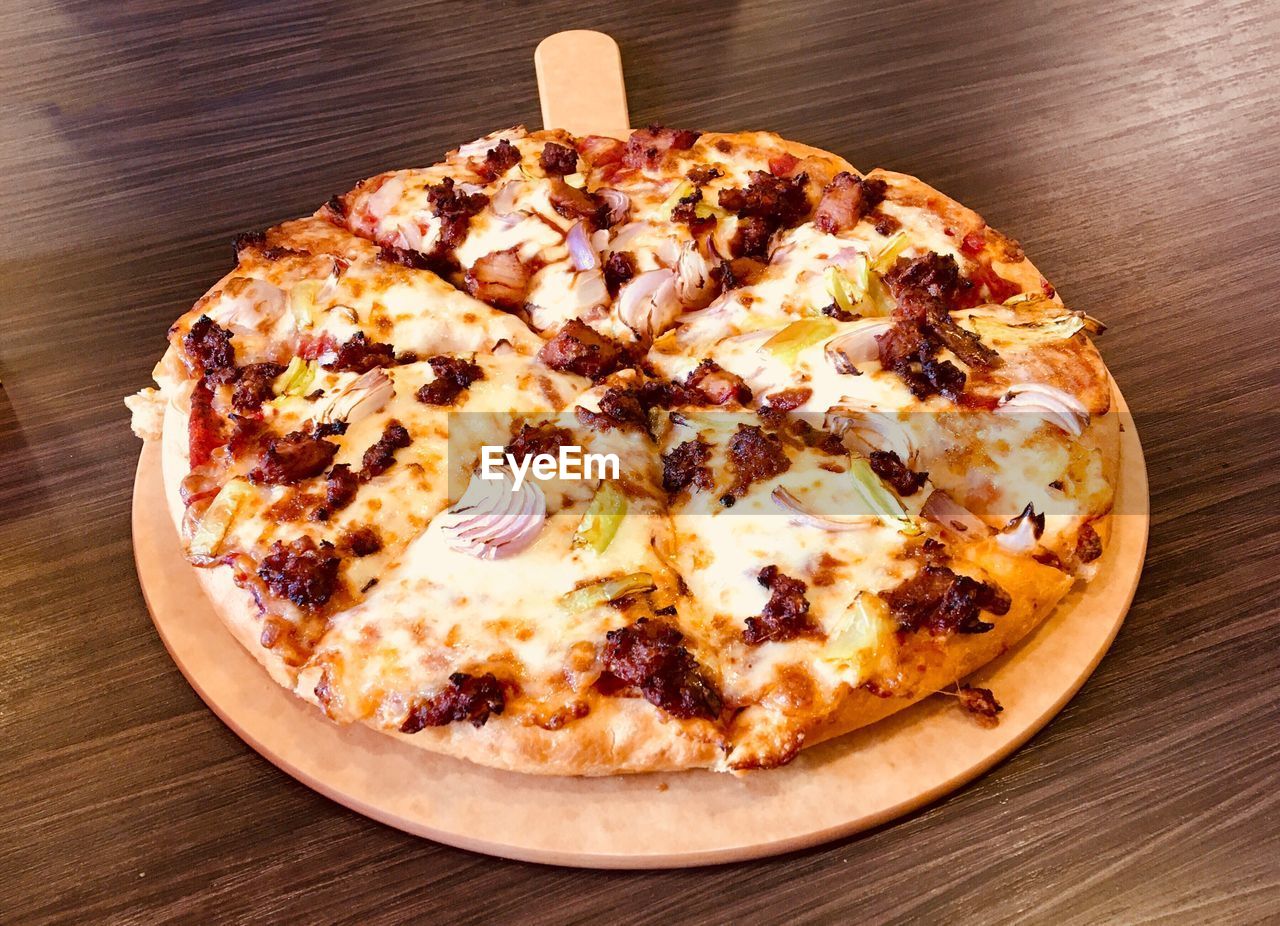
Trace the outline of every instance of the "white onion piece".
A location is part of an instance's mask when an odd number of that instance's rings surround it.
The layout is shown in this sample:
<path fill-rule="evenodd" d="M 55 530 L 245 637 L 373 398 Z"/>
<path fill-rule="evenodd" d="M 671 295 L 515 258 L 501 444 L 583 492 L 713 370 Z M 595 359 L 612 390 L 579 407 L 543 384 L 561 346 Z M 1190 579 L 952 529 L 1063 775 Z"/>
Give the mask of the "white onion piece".
<path fill-rule="evenodd" d="M 577 312 L 596 306 L 605 305 L 610 301 L 603 273 L 600 269 L 594 269 L 577 275 L 570 286 Z"/>
<path fill-rule="evenodd" d="M 830 532 L 844 532 L 865 530 L 877 524 L 875 517 L 862 516 L 848 519 L 819 515 L 809 510 L 791 493 L 783 487 L 776 487 L 771 494 L 771 498 L 778 506 L 794 515 L 792 523 L 801 523 Z"/>
<path fill-rule="evenodd" d="M 840 435 L 846 446 L 865 456 L 876 450 L 894 452 L 904 464 L 910 466 L 917 452 L 914 442 L 900 420 L 890 414 L 859 410 L 843 404 L 851 399 L 842 398 L 841 403 L 831 407 L 824 417 L 824 428 Z"/>
<path fill-rule="evenodd" d="M 641 237 L 651 230 L 651 224 L 644 221 L 635 221 L 622 226 L 613 237 L 608 247 L 611 252 L 631 250 L 637 238 Z"/>
<path fill-rule="evenodd" d="M 662 266 L 673 266 L 678 262 L 681 252 L 681 245 L 676 239 L 667 237 L 654 244 L 653 250 L 654 256 Z"/>
<path fill-rule="evenodd" d="M 1072 436 L 1079 437 L 1090 422 L 1090 416 L 1087 409 L 1079 400 L 1058 388 L 1038 383 L 1021 383 L 1010 387 L 996 409 L 996 413 L 1040 413 L 1048 421 Z"/>
<path fill-rule="evenodd" d="M 527 548 L 541 532 L 546 516 L 546 499 L 541 489 L 535 481 L 525 480 L 517 490 L 510 471 L 503 470 L 501 480 L 485 480 L 474 474 L 465 493 L 446 514 L 442 527 L 446 543 L 452 549 L 484 560 L 495 560 L 515 555 Z"/>
<path fill-rule="evenodd" d="M 340 420 L 353 424 L 381 410 L 394 397 L 395 391 L 391 380 L 383 368 L 373 368 L 355 379 L 340 391 L 319 414 L 317 419 L 321 424 Z"/>
<path fill-rule="evenodd" d="M 655 337 L 665 331 L 680 314 L 681 308 L 676 290 L 675 271 L 668 269 L 656 269 L 638 275 L 624 286 L 619 294 L 617 302 L 618 317 L 640 337 Z"/>
<path fill-rule="evenodd" d="M 375 219 L 380 219 L 392 210 L 396 203 L 403 197 L 405 183 L 403 175 L 396 175 L 383 182 L 381 186 L 366 200 L 364 211 Z"/>
<path fill-rule="evenodd" d="M 461 146 L 456 151 L 456 155 L 461 158 L 482 157 L 491 150 L 495 148 L 502 139 L 513 140 L 525 137 L 528 132 L 520 128 L 516 127 L 493 133 Z"/>
<path fill-rule="evenodd" d="M 1021 514 L 1012 520 L 996 538 L 996 543 L 1006 550 L 1013 553 L 1029 553 L 1037 547 L 1039 537 L 1043 531 L 1043 514 L 1037 517 L 1031 504 L 1028 504 Z"/>
<path fill-rule="evenodd" d="M 490 201 L 490 205 L 497 216 L 506 216 L 515 210 L 515 201 L 521 185 L 520 181 L 512 180 L 504 184 L 494 195 Z"/>
<path fill-rule="evenodd" d="M 879 349 L 876 337 L 885 333 L 893 327 L 894 322 L 887 318 L 868 318 L 854 321 L 848 328 L 828 341 L 824 349 L 824 354 L 839 373 L 856 373 L 856 363 L 879 359 Z"/>
<path fill-rule="evenodd" d="M 600 197 L 605 203 L 608 211 L 606 221 L 610 228 L 626 220 L 630 210 L 630 196 L 620 191 L 609 188 L 602 188 L 595 191 L 596 195 Z"/>
<path fill-rule="evenodd" d="M 571 227 L 566 236 L 565 242 L 575 269 L 579 271 L 595 270 L 600 262 L 582 221 L 578 221 Z"/>
<path fill-rule="evenodd" d="M 215 309 L 208 314 L 220 325 L 240 334 L 249 334 L 267 330 L 277 322 L 288 310 L 289 300 L 284 290 L 264 280 L 240 278 L 228 283 L 221 296 Z"/>
<path fill-rule="evenodd" d="M 676 263 L 676 292 L 681 302 L 693 309 L 705 307 L 714 297 L 716 288 L 709 264 L 699 251 L 695 243 L 689 241 L 683 247 Z"/>
<path fill-rule="evenodd" d="M 952 498 L 949 494 L 941 490 L 934 490 L 924 504 L 920 512 L 921 516 L 937 524 L 948 534 L 954 538 L 975 540 L 987 537 L 992 531 L 984 521 Z"/>

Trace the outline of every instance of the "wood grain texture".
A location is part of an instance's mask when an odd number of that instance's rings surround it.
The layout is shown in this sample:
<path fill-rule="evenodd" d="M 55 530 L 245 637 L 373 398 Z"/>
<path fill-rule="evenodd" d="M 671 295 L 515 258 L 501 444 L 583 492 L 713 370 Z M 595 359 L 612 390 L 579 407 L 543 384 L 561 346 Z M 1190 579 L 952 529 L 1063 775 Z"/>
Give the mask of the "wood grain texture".
<path fill-rule="evenodd" d="M 1280 17 L 1250 0 L 1098 3 L 726 3 L 721 5 L 536 3 L 72 3 L 0 5 L 0 380 L 0 921 L 11 922 L 762 922 L 1263 922 L 1280 917 L 1280 665 L 1278 319 L 1280 203 L 1275 179 Z M 714 869 L 646 874 L 571 871 L 500 862 L 424 842 L 362 819 L 305 790 L 250 752 L 197 701 L 154 636 L 132 570 L 128 521 L 130 480 L 138 449 L 119 398 L 145 384 L 169 323 L 228 267 L 230 234 L 300 213 L 379 169 L 430 162 L 454 143 L 538 114 L 531 54 L 541 37 L 564 28 L 604 29 L 621 43 L 634 119 L 713 129 L 764 127 L 842 153 L 863 169 L 880 164 L 920 175 L 1016 237 L 1070 303 L 1112 324 L 1100 345 L 1138 419 L 1151 472 L 1153 521 L 1147 573 L 1126 626 L 1092 681 L 1053 724 L 1010 760 L 954 797 L 879 832 L 781 859 Z"/>

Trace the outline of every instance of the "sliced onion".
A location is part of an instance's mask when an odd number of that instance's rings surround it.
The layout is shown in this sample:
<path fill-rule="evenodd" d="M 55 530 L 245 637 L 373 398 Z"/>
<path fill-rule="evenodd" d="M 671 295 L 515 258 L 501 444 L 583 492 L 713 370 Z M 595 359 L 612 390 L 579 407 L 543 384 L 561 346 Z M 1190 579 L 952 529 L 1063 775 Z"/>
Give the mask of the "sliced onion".
<path fill-rule="evenodd" d="M 602 188 L 595 191 L 595 194 L 603 200 L 607 208 L 606 223 L 610 228 L 625 221 L 630 211 L 631 202 L 628 195 L 620 191 L 609 188 Z"/>
<path fill-rule="evenodd" d="M 451 549 L 485 560 L 499 559 L 515 555 L 527 548 L 541 532 L 546 516 L 546 499 L 541 489 L 534 481 L 526 480 L 516 489 L 513 474 L 504 469 L 499 480 L 482 479 L 478 474 L 473 476 L 464 495 L 446 514 L 442 527 L 446 542 Z"/>
<path fill-rule="evenodd" d="M 603 273 L 598 268 L 577 275 L 570 285 L 577 314 L 594 306 L 608 305 L 609 296 Z"/>
<path fill-rule="evenodd" d="M 599 263 L 597 254 L 587 233 L 586 227 L 582 221 L 578 221 L 571 227 L 566 236 L 565 242 L 576 270 L 585 271 L 596 269 Z"/>
<path fill-rule="evenodd" d="M 617 305 L 618 317 L 641 338 L 650 338 L 658 336 L 670 326 L 680 314 L 681 308 L 676 290 L 675 271 L 668 269 L 656 269 L 638 275 L 620 290 Z"/>
<path fill-rule="evenodd" d="M 887 413 L 860 410 L 844 404 L 853 400 L 842 397 L 841 403 L 831 407 L 824 417 L 824 428 L 840 435 L 846 446 L 868 457 L 875 450 L 890 451 L 896 454 L 909 467 L 916 455 L 917 449 L 909 434 L 899 419 Z"/>
<path fill-rule="evenodd" d="M 890 318 L 867 318 L 854 321 L 840 334 L 828 341 L 824 349 L 825 355 L 839 373 L 850 374 L 858 374 L 856 363 L 877 360 L 879 356 L 879 349 L 876 337 L 890 330 L 894 323 Z"/>
<path fill-rule="evenodd" d="M 376 367 L 359 376 L 340 391 L 318 415 L 317 419 L 321 424 L 340 420 L 353 424 L 381 410 L 394 397 L 395 392 L 391 379 L 382 368 Z"/>
<path fill-rule="evenodd" d="M 1037 413 L 1066 433 L 1079 437 L 1090 422 L 1090 416 L 1087 409 L 1079 400 L 1058 388 L 1038 383 L 1021 383 L 1010 387 L 996 409 L 996 413 Z"/>
<path fill-rule="evenodd" d="M 220 298 L 215 310 L 209 313 L 220 325 L 240 334 L 257 333 L 269 329 L 284 315 L 289 305 L 289 299 L 284 290 L 264 280 L 240 277 L 229 281 Z M 317 281 L 311 285 L 317 290 L 320 285 Z"/>
<path fill-rule="evenodd" d="M 493 133 L 461 146 L 455 152 L 457 156 L 463 158 L 482 157 L 497 146 L 501 140 L 506 139 L 510 141 L 527 136 L 527 131 L 521 126 L 516 126 L 508 129 Z"/>
<path fill-rule="evenodd" d="M 379 220 L 393 209 L 396 203 L 400 201 L 404 195 L 405 181 L 403 174 L 397 174 L 387 180 L 372 194 L 368 198 L 365 203 L 364 211 L 375 220 Z"/>
<path fill-rule="evenodd" d="M 682 249 L 676 263 L 676 291 L 681 303 L 692 309 L 704 308 L 715 296 L 716 286 L 709 264 L 699 251 L 694 242 L 687 242 Z"/>
<path fill-rule="evenodd" d="M 775 504 L 794 515 L 793 523 L 803 523 L 830 532 L 844 532 L 865 530 L 877 523 L 874 517 L 862 516 L 851 518 L 838 518 L 816 514 L 810 510 L 785 488 L 779 486 L 772 491 L 771 497 Z"/>
<path fill-rule="evenodd" d="M 516 198 L 522 182 L 515 180 L 511 180 L 502 185 L 490 200 L 490 205 L 496 215 L 505 216 L 513 212 Z"/>
<path fill-rule="evenodd" d="M 631 250 L 635 243 L 635 240 L 650 231 L 652 227 L 651 223 L 643 221 L 635 221 L 622 226 L 613 237 L 608 247 L 611 252 Z"/>
<path fill-rule="evenodd" d="M 1014 553 L 1028 553 L 1036 548 L 1039 536 L 1043 535 L 1045 516 L 1036 512 L 1029 502 L 1020 515 L 1011 520 L 996 538 L 996 542 L 1007 551 Z"/>
<path fill-rule="evenodd" d="M 979 517 L 957 502 L 945 491 L 935 489 L 926 501 L 920 512 L 922 517 L 939 525 L 947 534 L 956 539 L 981 539 L 987 537 L 991 531 L 990 527 Z"/>

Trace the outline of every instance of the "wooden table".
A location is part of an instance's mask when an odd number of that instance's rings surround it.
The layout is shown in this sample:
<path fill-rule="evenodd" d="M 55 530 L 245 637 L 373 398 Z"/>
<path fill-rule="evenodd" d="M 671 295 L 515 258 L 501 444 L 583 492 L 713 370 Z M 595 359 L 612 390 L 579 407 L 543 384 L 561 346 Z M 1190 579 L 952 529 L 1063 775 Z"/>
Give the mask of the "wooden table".
<path fill-rule="evenodd" d="M 864 922 L 913 917 L 954 922 L 1256 922 L 1280 916 L 1280 660 L 1277 649 L 1278 298 L 1280 282 L 1275 8 L 1256 2 L 1084 3 L 729 3 L 685 17 L 675 4 L 333 4 L 52 3 L 0 11 L 0 236 L 0 922 L 392 922 Z M 182 679 L 153 632 L 132 569 L 128 513 L 137 450 L 120 397 L 146 384 L 167 325 L 228 267 L 231 234 L 301 213 L 382 168 L 430 163 L 452 144 L 537 115 L 531 52 L 543 35 L 572 26 L 608 30 L 622 43 L 634 120 L 719 129 L 763 127 L 845 154 L 862 169 L 881 164 L 922 176 L 1016 236 L 1069 302 L 1112 324 L 1100 345 L 1136 414 L 1150 466 L 1153 520 L 1147 571 L 1125 629 L 1095 676 L 1058 720 L 1006 764 L 933 808 L 859 838 L 780 859 L 712 869 L 641 874 L 573 871 L 498 861 L 428 843 L 363 819 L 306 790 L 250 751 L 207 711 Z"/>

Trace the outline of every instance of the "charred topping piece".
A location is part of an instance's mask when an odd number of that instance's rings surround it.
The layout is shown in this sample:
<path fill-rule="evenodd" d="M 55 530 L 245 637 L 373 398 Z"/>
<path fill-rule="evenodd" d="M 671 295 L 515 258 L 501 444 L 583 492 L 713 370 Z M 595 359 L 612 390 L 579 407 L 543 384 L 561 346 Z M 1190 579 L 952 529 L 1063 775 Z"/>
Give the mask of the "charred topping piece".
<path fill-rule="evenodd" d="M 492 182 L 522 160 L 519 150 L 505 138 L 500 140 L 495 147 L 486 152 L 484 160 L 476 169 L 476 173 L 486 183 Z"/>
<path fill-rule="evenodd" d="M 488 197 L 481 193 L 466 193 L 458 191 L 452 178 L 444 178 L 439 184 L 428 187 L 428 200 L 434 215 L 440 219 L 441 226 L 436 248 L 436 258 L 441 259 L 451 258 L 452 253 L 466 237 L 471 217 L 479 213 L 488 203 Z"/>
<path fill-rule="evenodd" d="M 469 388 L 472 383 L 485 378 L 482 368 L 474 362 L 441 355 L 427 360 L 437 378 L 417 389 L 416 397 L 418 401 L 428 405 L 441 406 L 450 406 L 454 404 L 461 393 Z"/>
<path fill-rule="evenodd" d="M 960 705 L 967 715 L 980 725 L 986 728 L 994 728 L 998 723 L 998 715 L 1003 709 L 990 689 L 963 685 L 958 687 L 957 693 Z"/>
<path fill-rule="evenodd" d="M 770 590 L 771 595 L 760 616 L 748 618 L 745 623 L 743 637 L 746 644 L 754 646 L 769 641 L 785 641 L 804 636 L 822 635 L 811 622 L 808 615 L 810 605 L 805 595 L 806 587 L 804 582 L 781 574 L 776 565 L 769 565 L 760 570 L 756 580 L 764 587 Z"/>
<path fill-rule="evenodd" d="M 394 455 L 396 450 L 409 446 L 412 440 L 407 430 L 400 422 L 393 420 L 387 424 L 379 440 L 367 449 L 362 460 L 362 469 L 359 475 L 361 481 L 366 482 L 386 471 L 394 462 Z"/>
<path fill-rule="evenodd" d="M 708 359 L 703 361 L 689 375 L 683 384 L 684 394 L 682 404 L 721 406 L 735 402 L 742 405 L 748 404 L 752 398 L 752 391 L 742 378 L 720 367 L 715 361 Z"/>
<path fill-rule="evenodd" d="M 600 397 L 598 413 L 578 405 L 575 409 L 575 415 L 582 424 L 596 431 L 623 430 L 637 430 L 649 434 L 649 423 L 647 411 L 636 393 L 625 389 L 610 388 Z"/>
<path fill-rule="evenodd" d="M 323 366 L 331 371 L 364 373 L 376 367 L 390 366 L 396 364 L 393 345 L 368 340 L 364 332 L 358 332 L 337 349 L 335 358 Z"/>
<path fill-rule="evenodd" d="M 1076 558 L 1082 563 L 1087 563 L 1097 559 L 1102 554 L 1102 546 L 1101 539 L 1091 524 L 1087 523 L 1081 525 L 1077 533 L 1077 541 L 1075 551 Z"/>
<path fill-rule="evenodd" d="M 654 124 L 633 132 L 627 142 L 623 158 L 624 164 L 629 167 L 640 168 L 656 168 L 662 164 L 669 150 L 686 150 L 692 147 L 701 133 L 693 131 L 674 129 Z"/>
<path fill-rule="evenodd" d="M 815 213 L 814 224 L 823 231 L 835 235 L 852 228 L 884 199 L 887 187 L 883 180 L 860 178 L 846 171 L 837 174 L 826 187 Z"/>
<path fill-rule="evenodd" d="M 634 256 L 630 252 L 620 251 L 613 251 L 605 261 L 603 272 L 607 290 L 612 297 L 616 297 L 621 287 L 635 276 L 637 267 Z"/>
<path fill-rule="evenodd" d="M 408 734 L 416 733 L 429 726 L 441 726 L 454 722 L 467 721 L 477 728 L 483 726 L 491 715 L 501 715 L 505 707 L 505 697 L 501 685 L 493 674 L 489 673 L 476 677 L 463 673 L 454 673 L 449 678 L 448 685 L 430 697 L 413 703 L 399 731 Z"/>
<path fill-rule="evenodd" d="M 277 540 L 259 565 L 258 574 L 275 596 L 290 600 L 300 608 L 315 609 L 329 600 L 337 586 L 337 576 L 340 560 L 330 542 L 324 540 L 318 544 L 311 536 L 303 535 L 286 544 Z"/>
<path fill-rule="evenodd" d="M 190 408 L 188 424 L 189 458 L 190 467 L 194 468 L 209 462 L 213 451 L 225 442 L 225 437 L 222 419 L 213 407 L 213 392 L 206 378 L 202 378 L 195 384 L 190 400 Z"/>
<path fill-rule="evenodd" d="M 263 362 L 246 365 L 239 370 L 232 398 L 232 405 L 239 411 L 257 411 L 263 403 L 274 397 L 273 382 L 285 369 L 285 365 L 269 362 Z"/>
<path fill-rule="evenodd" d="M 1009 596 L 996 585 L 960 575 L 943 565 L 928 562 L 916 575 L 881 595 L 902 630 L 912 632 L 925 629 L 935 634 L 962 633 L 985 633 L 995 625 L 979 620 L 979 611 L 985 610 L 997 616 L 1006 614 L 1012 605 Z"/>
<path fill-rule="evenodd" d="M 560 372 L 569 372 L 588 377 L 594 380 L 599 379 L 627 365 L 631 359 L 623 345 L 597 332 L 578 319 L 570 319 L 560 330 L 556 336 L 543 345 L 537 356 L 544 364 Z"/>
<path fill-rule="evenodd" d="M 291 484 L 317 475 L 328 468 L 338 450 L 338 445 L 326 440 L 313 430 L 299 430 L 271 440 L 259 460 L 258 467 L 249 474 L 250 481 L 259 484 Z"/>
<path fill-rule="evenodd" d="M 326 498 L 325 505 L 329 512 L 341 510 L 351 503 L 354 499 L 359 486 L 359 476 L 353 472 L 348 464 L 339 464 L 334 466 L 327 476 Z"/>
<path fill-rule="evenodd" d="M 871 453 L 869 459 L 870 467 L 875 474 L 890 484 L 899 495 L 904 497 L 912 495 L 922 487 L 928 476 L 927 472 L 918 473 L 910 470 L 895 452 L 876 450 Z"/>
<path fill-rule="evenodd" d="M 554 211 L 565 218 L 585 220 L 597 228 L 607 227 L 606 215 L 608 210 L 604 201 L 595 195 L 584 190 L 573 187 L 566 183 L 562 179 L 553 177 L 550 181 L 549 201 Z"/>
<path fill-rule="evenodd" d="M 549 141 L 544 147 L 539 159 L 539 165 L 548 176 L 564 176 L 573 174 L 577 172 L 578 154 L 573 148 Z"/>
<path fill-rule="evenodd" d="M 721 712 L 722 698 L 714 685 L 683 643 L 683 634 L 673 626 L 663 621 L 641 618 L 633 624 L 607 632 L 601 661 L 609 680 L 638 689 L 645 699 L 655 706 L 680 719 L 703 718 L 714 721 Z"/>
<path fill-rule="evenodd" d="M 191 327 L 182 342 L 184 351 L 210 384 L 221 384 L 231 382 L 235 377 L 236 369 L 234 348 L 231 343 L 232 333 L 216 324 L 208 315 L 202 315 Z"/>
<path fill-rule="evenodd" d="M 568 429 L 549 425 L 533 426 L 524 423 L 514 439 L 506 446 L 504 453 L 511 456 L 517 463 L 522 463 L 526 457 L 544 454 L 555 456 L 561 446 L 572 443 L 573 435 Z"/>
<path fill-rule="evenodd" d="M 806 193 L 807 176 L 803 173 L 791 178 L 782 178 L 763 171 L 751 171 L 749 184 L 745 189 L 733 188 L 720 191 L 718 199 L 719 207 L 738 214 L 739 222 L 731 248 L 735 257 L 767 257 L 769 239 L 776 230 L 797 226 L 809 214 L 810 206 Z"/>
<path fill-rule="evenodd" d="M 710 447 L 698 437 L 680 444 L 668 453 L 661 456 L 663 467 L 663 486 L 670 493 L 676 493 L 691 485 L 703 490 L 710 490 L 714 484 L 713 477 L 707 463 L 710 458 Z"/>
<path fill-rule="evenodd" d="M 757 426 L 739 424 L 736 432 L 729 441 L 728 456 L 734 468 L 735 477 L 729 491 L 729 498 L 741 498 L 753 482 L 771 478 L 788 470 L 791 464 L 784 451 L 781 441 L 775 436 L 767 433 Z"/>
<path fill-rule="evenodd" d="M 517 311 L 523 308 L 536 267 L 520 259 L 518 246 L 490 253 L 478 258 L 464 276 L 464 284 L 467 292 L 475 298 L 506 311 Z"/>

